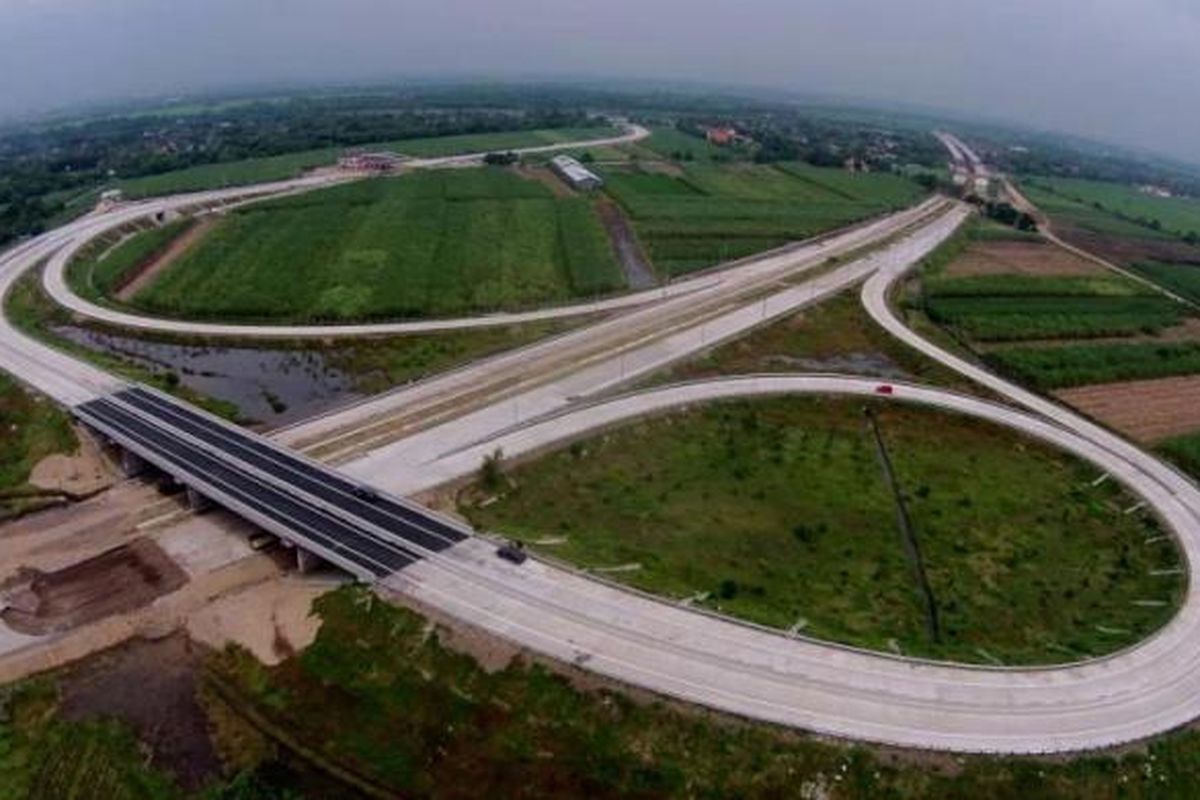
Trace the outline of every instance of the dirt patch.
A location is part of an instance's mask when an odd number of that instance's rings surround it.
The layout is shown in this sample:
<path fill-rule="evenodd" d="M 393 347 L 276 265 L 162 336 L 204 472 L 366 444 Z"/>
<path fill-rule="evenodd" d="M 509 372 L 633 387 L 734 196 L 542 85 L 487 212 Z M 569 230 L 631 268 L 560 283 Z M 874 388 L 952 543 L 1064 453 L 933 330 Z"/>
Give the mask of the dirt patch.
<path fill-rule="evenodd" d="M 311 644 L 320 626 L 320 619 L 311 613 L 312 603 L 319 596 L 336 587 L 336 582 L 326 581 L 320 582 L 290 576 L 258 584 L 220 598 L 188 617 L 187 629 L 192 638 L 219 650 L 232 641 L 250 650 L 258 660 L 269 665 L 275 665 Z"/>
<path fill-rule="evenodd" d="M 1160 379 L 1079 387 L 1056 392 L 1055 396 L 1106 424 L 1139 441 L 1149 443 L 1200 430 L 1200 376 L 1183 376 Z"/>
<path fill-rule="evenodd" d="M 993 241 L 972 244 L 963 255 L 946 267 L 946 276 L 961 277 L 1002 274 L 1016 274 L 1038 276 L 1088 276 L 1108 273 L 1101 266 L 1071 253 L 1055 245 L 1020 241 Z"/>
<path fill-rule="evenodd" d="M 106 456 L 93 437 L 76 427 L 76 437 L 80 444 L 79 451 L 71 455 L 59 454 L 50 455 L 37 463 L 31 471 L 29 483 L 37 488 L 57 492 L 74 497 L 87 496 L 111 485 L 120 477 L 117 468 Z"/>
<path fill-rule="evenodd" d="M 623 212 L 610 200 L 602 198 L 596 201 L 595 206 L 609 236 L 611 245 L 625 274 L 628 286 L 634 290 L 652 288 L 658 284 L 658 280 L 632 230 Z"/>
<path fill-rule="evenodd" d="M 1200 264 L 1200 247 L 1188 245 L 1184 242 L 1165 239 L 1135 238 L 1111 236 L 1065 225 L 1055 225 L 1055 231 L 1067 243 L 1096 255 L 1108 261 L 1127 265 L 1144 261 L 1157 261 Z"/>
<path fill-rule="evenodd" d="M 156 598 L 180 588 L 187 582 L 187 575 L 152 541 L 140 538 L 72 565 L 50 572 L 24 567 L 7 581 L 0 602 L 7 606 L 0 614 L 0 618 L 15 631 L 29 635 L 41 635 L 68 630 L 115 614 L 126 613 L 150 604 Z"/>
<path fill-rule="evenodd" d="M 70 720 L 117 718 L 128 724 L 149 749 L 154 762 L 172 773 L 185 790 L 196 791 L 220 774 L 221 764 L 209 737 L 207 717 L 197 701 L 197 690 L 205 652 L 182 635 L 178 634 L 155 641 L 137 639 L 92 658 L 69 670 L 61 682 L 61 716 Z"/>
<path fill-rule="evenodd" d="M 196 219 L 181 235 L 177 237 L 160 253 L 133 271 L 130 276 L 116 292 L 116 299 L 126 303 L 156 278 L 159 274 L 173 263 L 211 229 L 219 220 L 218 216 L 210 214 Z"/>

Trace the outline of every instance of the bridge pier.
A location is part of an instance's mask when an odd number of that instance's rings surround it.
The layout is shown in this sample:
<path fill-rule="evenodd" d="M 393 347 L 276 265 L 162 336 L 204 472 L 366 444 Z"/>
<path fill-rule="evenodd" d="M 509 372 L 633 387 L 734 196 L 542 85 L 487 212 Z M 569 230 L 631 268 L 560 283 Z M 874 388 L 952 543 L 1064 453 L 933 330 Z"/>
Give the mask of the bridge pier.
<path fill-rule="evenodd" d="M 322 559 L 318 556 L 300 547 L 295 547 L 297 570 L 300 574 L 308 574 L 318 569 L 322 563 Z"/>
<path fill-rule="evenodd" d="M 122 448 L 120 458 L 120 466 L 122 471 L 125 476 L 131 478 L 139 475 L 146 471 L 148 464 L 142 457 L 130 450 Z"/>
<path fill-rule="evenodd" d="M 212 507 L 213 503 L 209 498 L 202 494 L 191 486 L 186 486 L 186 494 L 188 506 L 194 513 L 201 513 Z"/>

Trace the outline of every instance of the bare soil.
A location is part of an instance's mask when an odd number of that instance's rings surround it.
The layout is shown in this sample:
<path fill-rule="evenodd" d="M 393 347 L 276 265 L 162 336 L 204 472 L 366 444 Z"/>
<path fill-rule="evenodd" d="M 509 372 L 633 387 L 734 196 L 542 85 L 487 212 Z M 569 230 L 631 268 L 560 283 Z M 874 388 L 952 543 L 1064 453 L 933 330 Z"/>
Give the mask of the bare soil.
<path fill-rule="evenodd" d="M 157 640 L 135 639 L 87 660 L 70 669 L 60 683 L 62 697 L 60 712 L 65 719 L 117 718 L 129 725 L 140 740 L 148 746 L 153 761 L 174 775 L 183 789 L 195 792 L 220 774 L 221 764 L 209 736 L 207 717 L 197 700 L 197 692 L 205 651 L 180 633 Z"/>
<path fill-rule="evenodd" d="M 963 255 L 947 266 L 945 272 L 947 276 L 961 277 L 1003 274 L 1018 274 L 1036 276 L 1089 276 L 1107 273 L 1102 267 L 1054 245 L 1034 242 L 1012 241 L 991 241 L 972 244 Z"/>
<path fill-rule="evenodd" d="M 1100 421 L 1141 442 L 1150 443 L 1200 430 L 1200 376 L 1183 376 L 1151 380 L 1077 387 L 1056 392 L 1055 396 Z"/>
<path fill-rule="evenodd" d="M 53 454 L 39 461 L 31 471 L 29 483 L 37 488 L 61 493 L 73 497 L 87 496 L 111 485 L 120 477 L 118 469 L 106 455 L 93 437 L 76 425 L 76 439 L 81 445 L 75 454 Z"/>
<path fill-rule="evenodd" d="M 41 635 L 68 630 L 116 614 L 125 613 L 148 605 L 156 598 L 180 588 L 187 580 L 186 574 L 151 540 L 139 538 L 77 563 L 52 572 L 31 568 L 22 568 L 4 584 L 3 601 L 7 605 L 0 617 L 12 630 L 29 635 Z"/>
<path fill-rule="evenodd" d="M 159 254 L 137 268 L 116 293 L 116 298 L 124 303 L 130 300 L 180 257 L 213 227 L 220 218 L 215 215 L 207 215 L 198 218 L 184 233 L 176 238 Z"/>
<path fill-rule="evenodd" d="M 1145 239 L 1111 236 L 1064 225 L 1056 225 L 1055 230 L 1064 241 L 1114 263 L 1127 265 L 1147 260 L 1200 264 L 1200 247 L 1192 246 L 1180 241 L 1161 239 Z"/>
<path fill-rule="evenodd" d="M 312 603 L 317 597 L 336 587 L 336 581 L 317 581 L 289 575 L 253 585 L 221 597 L 189 616 L 186 629 L 192 638 L 218 650 L 233 642 L 247 648 L 261 663 L 275 665 L 307 647 L 315 639 L 321 620 L 312 613 Z"/>

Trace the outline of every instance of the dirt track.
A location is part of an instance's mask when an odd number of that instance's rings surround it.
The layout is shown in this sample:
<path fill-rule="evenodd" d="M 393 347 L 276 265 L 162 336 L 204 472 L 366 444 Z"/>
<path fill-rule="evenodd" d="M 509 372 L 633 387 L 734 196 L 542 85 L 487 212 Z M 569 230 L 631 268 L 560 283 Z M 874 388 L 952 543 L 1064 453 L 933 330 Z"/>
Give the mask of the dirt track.
<path fill-rule="evenodd" d="M 1183 376 L 1161 379 L 1080 387 L 1056 392 L 1056 396 L 1093 417 L 1139 441 L 1150 443 L 1200 430 L 1200 376 Z"/>
<path fill-rule="evenodd" d="M 117 299 L 123 302 L 131 300 L 140 290 L 144 288 L 209 231 L 218 222 L 218 217 L 210 215 L 201 218 L 192 223 L 184 233 L 173 240 L 165 250 L 138 268 L 131 278 L 116 292 Z"/>

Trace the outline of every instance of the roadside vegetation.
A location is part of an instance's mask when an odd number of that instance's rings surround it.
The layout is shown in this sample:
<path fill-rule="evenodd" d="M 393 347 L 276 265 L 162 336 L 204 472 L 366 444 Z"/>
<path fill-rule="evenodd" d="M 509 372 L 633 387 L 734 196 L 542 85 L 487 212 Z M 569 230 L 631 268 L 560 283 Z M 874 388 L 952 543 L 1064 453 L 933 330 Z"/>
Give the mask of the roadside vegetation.
<path fill-rule="evenodd" d="M 15 379 L 0 371 L 0 519 L 40 505 L 39 494 L 26 484 L 36 463 L 47 456 L 58 453 L 70 453 L 76 450 L 78 444 L 65 413 L 51 402 L 24 389 Z"/>
<path fill-rule="evenodd" d="M 942 641 L 926 638 L 923 615 L 895 526 L 895 507 L 857 400 L 788 398 L 722 403 L 643 421 L 511 469 L 509 489 L 498 494 L 477 489 L 462 495 L 460 508 L 475 524 L 524 541 L 538 551 L 673 599 L 685 599 L 763 624 L 877 650 L 969 662 L 1054 663 L 1096 656 L 1140 640 L 1167 620 L 1182 594 L 1182 578 L 1153 572 L 1178 567 L 1178 556 L 1169 540 L 1146 546 L 1158 531 L 1152 519 L 1121 513 L 1135 502 L 1108 482 L 1095 485 L 1096 471 L 1068 456 L 983 422 L 908 406 L 880 405 L 876 412 L 915 526 L 944 624 Z"/>
<path fill-rule="evenodd" d="M 343 588 L 320 598 L 314 606 L 322 622 L 315 644 L 276 667 L 265 667 L 237 647 L 209 656 L 194 679 L 212 743 L 225 769 L 197 789 L 182 789 L 174 771 L 179 756 L 163 758 L 174 742 L 156 729 L 140 741 L 136 729 L 119 718 L 71 720 L 63 712 L 63 692 L 70 694 L 71 669 L 0 689 L 0 799 L 15 800 L 103 797 L 107 800 L 279 800 L 397 796 L 429 800 L 485 796 L 493 798 L 741 798 L 818 797 L 836 800 L 996 797 L 1089 800 L 1096 798 L 1193 798 L 1200 790 L 1200 734 L 1179 732 L 1127 753 L 1062 760 L 915 755 L 825 741 L 797 732 L 629 697 L 589 681 L 582 686 L 521 658 L 487 669 L 460 649 L 463 639 L 408 610 L 389 605 L 361 588 Z"/>
<path fill-rule="evenodd" d="M 501 168 L 416 173 L 398 178 L 369 180 L 244 207 L 232 212 L 190 250 L 132 298 L 132 305 L 150 312 L 176 316 L 300 322 L 355 321 L 493 311 L 600 295 L 622 288 L 624 280 L 604 230 L 589 201 L 581 197 L 555 198 L 546 186 Z"/>
<path fill-rule="evenodd" d="M 628 167 L 612 166 L 602 168 L 607 192 L 624 208 L 655 267 L 663 274 L 677 275 L 759 252 L 916 202 L 924 190 L 915 182 L 893 174 L 851 174 L 839 169 L 823 169 L 800 163 L 766 164 L 685 163 L 681 166 L 642 164 Z"/>

